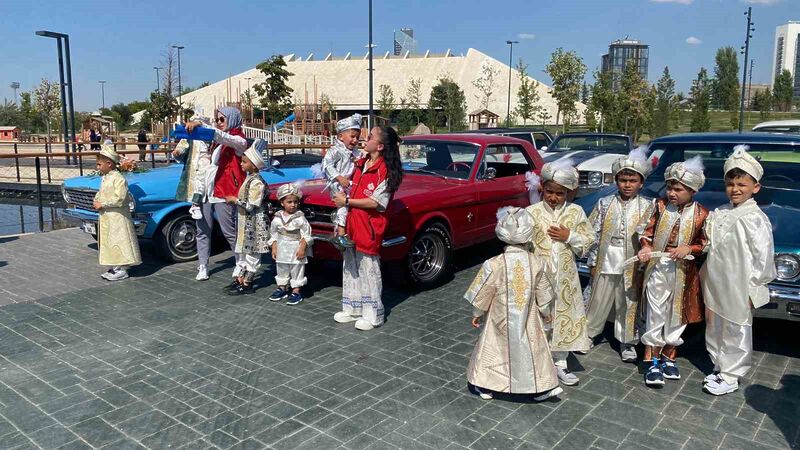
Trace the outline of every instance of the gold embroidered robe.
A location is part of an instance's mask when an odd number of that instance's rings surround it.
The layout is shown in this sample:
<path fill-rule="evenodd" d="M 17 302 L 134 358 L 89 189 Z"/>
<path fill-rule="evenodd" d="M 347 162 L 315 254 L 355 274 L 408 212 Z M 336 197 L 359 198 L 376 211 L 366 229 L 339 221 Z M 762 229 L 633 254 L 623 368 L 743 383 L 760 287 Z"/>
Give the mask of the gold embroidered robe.
<path fill-rule="evenodd" d="M 131 217 L 129 206 L 129 194 L 127 182 L 123 175 L 117 170 L 113 170 L 102 177 L 101 186 L 94 198 L 103 205 L 99 212 L 98 231 L 99 255 L 99 264 L 105 266 L 129 266 L 141 264 L 141 257 L 136 232 Z"/>
<path fill-rule="evenodd" d="M 555 294 L 552 310 L 553 321 L 550 345 L 552 351 L 587 351 L 591 345 L 587 334 L 587 321 L 575 256 L 583 257 L 596 240 L 596 236 L 582 208 L 574 204 L 566 203 L 554 211 L 546 202 L 542 201 L 526 208 L 535 220 L 534 228 L 529 245 L 533 253 L 546 261 L 546 270 Z M 547 235 L 548 227 L 563 225 L 571 231 L 567 243 L 554 241 Z"/>
<path fill-rule="evenodd" d="M 558 380 L 540 313 L 543 309 L 548 314 L 552 296 L 552 290 L 540 259 L 518 246 L 508 246 L 502 254 L 486 261 L 464 296 L 474 306 L 473 316 L 484 316 L 483 329 L 471 357 L 467 372 L 468 381 L 476 386 L 498 392 L 513 393 L 537 393 L 549 390 L 558 386 Z"/>

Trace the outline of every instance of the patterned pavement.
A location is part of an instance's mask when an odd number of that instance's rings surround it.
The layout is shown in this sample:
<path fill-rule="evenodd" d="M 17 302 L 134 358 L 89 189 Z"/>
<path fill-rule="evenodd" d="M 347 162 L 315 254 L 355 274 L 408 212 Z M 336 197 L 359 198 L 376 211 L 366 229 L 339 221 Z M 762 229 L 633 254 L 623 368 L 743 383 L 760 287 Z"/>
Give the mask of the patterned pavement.
<path fill-rule="evenodd" d="M 390 286 L 386 293 L 387 324 L 369 333 L 332 322 L 341 290 L 337 267 L 328 265 L 314 272 L 307 300 L 296 307 L 265 301 L 273 286 L 270 272 L 263 274 L 257 295 L 233 298 L 220 294 L 231 265 L 224 254 L 216 256 L 210 282 L 194 282 L 193 263 L 165 266 L 150 259 L 130 280 L 116 284 L 102 283 L 91 238 L 73 229 L 0 240 L 0 359 L 0 448 L 143 448 L 408 449 L 513 448 L 624 449 L 800 448 L 800 355 L 795 324 L 757 320 L 755 366 L 737 393 L 718 398 L 700 392 L 700 380 L 711 365 L 703 349 L 702 328 L 690 328 L 679 363 L 685 377 L 658 390 L 646 388 L 635 366 L 620 362 L 614 349 L 604 341 L 588 354 L 569 361 L 582 383 L 566 389 L 561 399 L 538 404 L 525 397 L 504 396 L 485 402 L 467 391 L 464 372 L 478 332 L 469 325 L 470 307 L 460 298 L 482 260 L 498 249 L 489 245 L 463 253 L 455 280 L 440 288 L 418 294 Z"/>

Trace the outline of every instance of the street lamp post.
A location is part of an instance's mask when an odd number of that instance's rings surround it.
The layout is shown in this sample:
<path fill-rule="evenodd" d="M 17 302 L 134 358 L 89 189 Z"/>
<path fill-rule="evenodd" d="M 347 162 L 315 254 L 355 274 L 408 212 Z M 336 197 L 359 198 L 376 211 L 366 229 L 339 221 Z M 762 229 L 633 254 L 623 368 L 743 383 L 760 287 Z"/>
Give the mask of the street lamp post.
<path fill-rule="evenodd" d="M 512 68 L 513 45 L 519 43 L 519 41 L 511 41 L 509 40 L 505 42 L 510 46 L 509 55 L 509 65 L 508 88 L 507 109 L 506 124 L 507 128 L 510 128 L 510 114 L 511 92 Z"/>
<path fill-rule="evenodd" d="M 104 96 L 104 85 L 106 82 L 106 80 L 99 80 L 98 82 L 101 86 L 101 102 L 102 100 L 101 107 L 101 112 L 102 114 L 102 109 L 105 109 Z"/>
<path fill-rule="evenodd" d="M 185 48 L 184 46 L 173 45 L 172 48 L 177 49 L 178 65 L 178 79 L 179 101 L 179 106 L 181 110 L 179 113 L 179 116 L 182 112 L 182 97 L 181 74 L 181 63 L 180 54 L 181 50 Z"/>
<path fill-rule="evenodd" d="M 250 121 L 252 125 L 253 119 L 252 96 L 252 93 L 250 89 L 250 82 L 252 78 L 253 77 L 246 77 L 247 83 L 247 91 L 248 103 L 248 107 L 250 111 Z"/>
<path fill-rule="evenodd" d="M 747 28 L 745 44 L 742 48 L 744 55 L 743 74 L 741 87 L 740 102 L 739 121 L 738 132 L 741 134 L 743 130 L 744 118 L 744 97 L 747 78 L 747 74 L 749 55 L 749 47 L 752 34 L 751 34 L 754 30 L 752 20 L 752 7 L 748 7 L 748 11 L 744 14 L 747 16 Z"/>
<path fill-rule="evenodd" d="M 157 88 L 157 92 L 160 91 L 160 79 L 159 70 L 163 68 L 157 67 L 152 67 L 155 69 L 156 73 Z"/>
<path fill-rule="evenodd" d="M 368 125 L 371 128 L 374 124 L 373 92 L 373 49 L 372 26 L 372 0 L 369 0 L 368 16 L 369 16 L 368 46 L 369 68 L 368 67 L 369 75 L 369 102 Z"/>
<path fill-rule="evenodd" d="M 68 71 L 67 77 L 69 84 L 69 107 L 72 119 L 72 132 L 74 137 L 74 108 L 72 102 L 72 93 L 71 70 L 69 52 L 68 35 L 61 33 L 41 30 L 34 33 L 39 36 L 53 38 L 57 40 L 58 56 L 59 67 L 62 119 L 65 153 L 69 153 L 69 130 L 67 124 L 67 101 L 64 62 L 62 46 L 62 38 L 66 44 Z M 77 159 L 74 153 L 76 149 L 73 144 L 73 163 L 77 163 Z M 66 163 L 70 163 L 68 156 Z"/>

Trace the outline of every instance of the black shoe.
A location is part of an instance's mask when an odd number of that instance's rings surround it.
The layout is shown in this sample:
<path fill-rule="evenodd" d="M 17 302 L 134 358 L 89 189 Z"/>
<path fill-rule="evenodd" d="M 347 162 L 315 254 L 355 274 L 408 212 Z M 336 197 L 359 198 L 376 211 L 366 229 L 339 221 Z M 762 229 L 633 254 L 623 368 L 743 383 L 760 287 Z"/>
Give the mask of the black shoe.
<path fill-rule="evenodd" d="M 234 278 L 234 279 L 231 283 L 227 285 L 222 288 L 223 291 L 233 291 L 237 289 L 240 285 L 240 284 L 237 278 Z"/>
<path fill-rule="evenodd" d="M 239 284 L 236 289 L 228 291 L 228 295 L 232 296 L 245 295 L 255 292 L 255 290 L 251 284 Z"/>

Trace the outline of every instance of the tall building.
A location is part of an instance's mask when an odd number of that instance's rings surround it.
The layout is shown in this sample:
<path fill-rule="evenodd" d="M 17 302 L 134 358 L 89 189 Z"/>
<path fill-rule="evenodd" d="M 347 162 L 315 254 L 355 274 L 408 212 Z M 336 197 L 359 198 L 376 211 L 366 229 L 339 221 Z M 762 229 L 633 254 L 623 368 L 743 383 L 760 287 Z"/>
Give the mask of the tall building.
<path fill-rule="evenodd" d="M 619 81 L 626 68 L 627 64 L 632 63 L 636 64 L 642 79 L 647 80 L 648 75 L 649 53 L 649 46 L 637 40 L 626 39 L 614 41 L 610 44 L 608 54 L 602 55 L 601 68 L 602 72 L 611 72 L 614 74 L 613 81 L 613 89 L 616 90 L 619 86 Z"/>
<path fill-rule="evenodd" d="M 800 45 L 798 45 L 800 40 L 800 21 L 789 21 L 787 24 L 776 27 L 773 66 L 773 71 L 770 86 L 774 89 L 774 79 L 784 70 L 788 70 L 792 73 L 794 80 L 794 97 L 800 97 L 800 62 Z"/>
<path fill-rule="evenodd" d="M 414 38 L 414 30 L 410 28 L 402 28 L 402 29 L 394 31 L 394 56 L 404 56 L 407 51 L 409 55 L 414 55 L 416 51 L 416 46 L 417 42 Z"/>

